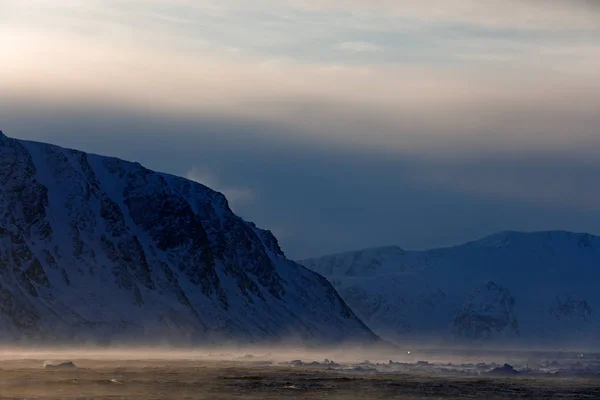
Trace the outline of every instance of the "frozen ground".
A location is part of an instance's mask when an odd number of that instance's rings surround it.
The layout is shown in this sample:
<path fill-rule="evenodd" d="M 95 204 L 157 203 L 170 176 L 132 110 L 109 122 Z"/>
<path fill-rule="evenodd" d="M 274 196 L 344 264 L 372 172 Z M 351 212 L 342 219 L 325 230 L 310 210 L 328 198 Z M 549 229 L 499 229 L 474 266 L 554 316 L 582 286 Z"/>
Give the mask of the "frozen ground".
<path fill-rule="evenodd" d="M 388 361 L 347 361 L 365 354 L 346 354 L 346 361 L 316 359 L 317 352 L 293 352 L 298 359 L 283 360 L 281 355 L 271 353 L 229 352 L 192 352 L 138 353 L 121 351 L 103 354 L 99 352 L 82 354 L 54 353 L 25 354 L 18 358 L 18 352 L 6 353 L 0 363 L 0 399 L 68 400 L 73 399 L 128 399 L 132 400 L 173 399 L 363 399 L 553 399 L 600 399 L 600 355 L 575 353 L 463 353 L 420 352 L 392 355 Z M 76 367 L 45 369 L 43 365 L 57 365 L 71 360 Z M 514 369 L 503 367 L 509 360 Z"/>

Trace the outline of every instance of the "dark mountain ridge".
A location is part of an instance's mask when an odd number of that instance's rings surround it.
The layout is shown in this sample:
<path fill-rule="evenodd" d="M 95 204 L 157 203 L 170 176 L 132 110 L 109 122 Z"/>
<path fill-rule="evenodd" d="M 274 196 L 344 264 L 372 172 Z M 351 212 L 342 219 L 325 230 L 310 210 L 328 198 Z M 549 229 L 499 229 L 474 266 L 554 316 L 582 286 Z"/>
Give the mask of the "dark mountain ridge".
<path fill-rule="evenodd" d="M 130 340 L 187 343 L 245 342 L 295 340 L 306 342 L 373 341 L 377 338 L 353 313 L 323 277 L 287 259 L 270 231 L 263 230 L 233 214 L 224 196 L 199 183 L 171 175 L 154 172 L 138 164 L 41 143 L 11 139 L 0 132 L 0 341 L 76 341 L 109 342 Z"/>

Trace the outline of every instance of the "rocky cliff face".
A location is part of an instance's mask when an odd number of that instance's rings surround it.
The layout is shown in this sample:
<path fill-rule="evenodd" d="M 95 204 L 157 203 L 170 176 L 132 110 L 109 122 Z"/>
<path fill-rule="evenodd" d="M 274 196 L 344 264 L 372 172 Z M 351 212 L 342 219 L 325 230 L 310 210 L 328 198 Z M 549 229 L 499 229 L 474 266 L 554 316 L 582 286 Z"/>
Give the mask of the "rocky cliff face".
<path fill-rule="evenodd" d="M 424 251 L 404 251 L 396 247 L 365 250 L 300 261 L 302 264 L 326 276 L 356 313 L 377 333 L 392 340 L 401 341 L 407 340 L 452 343 L 497 343 L 535 345 L 573 345 L 600 344 L 597 334 L 600 329 L 600 238 L 591 235 L 565 232 L 547 232 L 529 233 L 505 232 L 477 241 L 454 247 Z"/>
<path fill-rule="evenodd" d="M 10 139 L 0 132 L 0 340 L 72 340 L 105 341 L 132 340 L 191 342 L 257 341 L 286 339 L 322 342 L 344 340 L 371 341 L 376 337 L 353 313 L 324 278 L 287 259 L 271 233 L 243 220 L 232 213 L 224 196 L 202 185 L 179 177 L 153 172 L 138 164 L 44 144 Z"/>

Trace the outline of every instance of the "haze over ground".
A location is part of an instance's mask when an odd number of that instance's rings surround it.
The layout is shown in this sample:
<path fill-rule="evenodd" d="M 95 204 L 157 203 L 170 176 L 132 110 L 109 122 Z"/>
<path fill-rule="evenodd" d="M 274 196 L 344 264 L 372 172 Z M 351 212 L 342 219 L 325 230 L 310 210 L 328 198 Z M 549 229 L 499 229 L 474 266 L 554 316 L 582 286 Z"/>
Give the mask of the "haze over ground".
<path fill-rule="evenodd" d="M 300 258 L 364 247 L 397 244 L 409 249 L 455 244 L 501 230 L 533 230 L 562 229 L 600 234 L 600 190 L 596 182 L 600 167 L 600 8 L 594 1 L 384 1 L 243 1 L 135 0 L 83 1 L 1 0 L 0 5 L 0 127 L 8 136 L 44 141 L 138 161 L 148 167 L 190 177 L 225 193 L 238 214 L 274 231 L 289 257 Z"/>

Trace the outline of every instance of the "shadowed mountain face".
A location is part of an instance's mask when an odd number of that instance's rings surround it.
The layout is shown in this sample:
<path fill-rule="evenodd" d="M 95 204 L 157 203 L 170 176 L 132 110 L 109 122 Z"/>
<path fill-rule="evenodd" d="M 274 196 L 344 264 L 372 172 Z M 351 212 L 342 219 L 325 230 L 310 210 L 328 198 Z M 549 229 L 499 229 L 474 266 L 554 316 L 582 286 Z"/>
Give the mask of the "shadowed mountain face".
<path fill-rule="evenodd" d="M 377 338 L 353 313 L 324 278 L 285 258 L 274 236 L 233 214 L 224 196 L 200 184 L 181 178 L 151 171 L 138 164 L 44 144 L 11 139 L 0 133 L 0 339 L 5 341 L 24 340 L 82 340 L 99 342 L 122 340 L 206 343 L 232 341 L 295 340 L 325 342 L 344 340 L 371 341 Z"/>
<path fill-rule="evenodd" d="M 300 263 L 328 278 L 351 307 L 375 332 L 388 339 L 459 343 L 484 343 L 536 345 L 599 345 L 600 317 L 600 238 L 590 235 L 558 231 L 533 233 L 505 232 L 459 246 L 425 251 L 405 251 L 397 247 L 364 250 L 305 260 Z"/>

